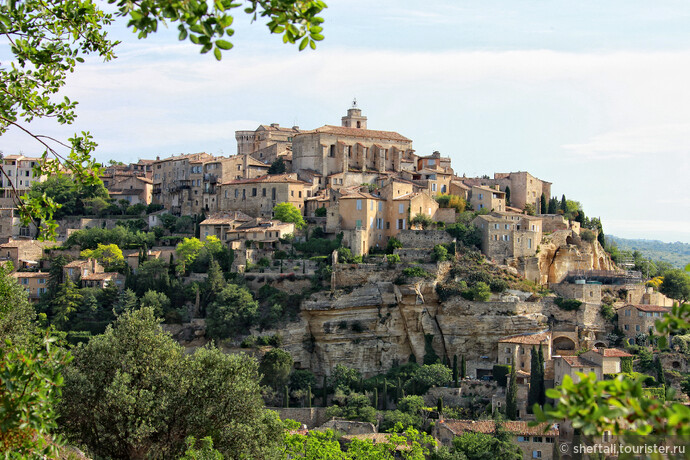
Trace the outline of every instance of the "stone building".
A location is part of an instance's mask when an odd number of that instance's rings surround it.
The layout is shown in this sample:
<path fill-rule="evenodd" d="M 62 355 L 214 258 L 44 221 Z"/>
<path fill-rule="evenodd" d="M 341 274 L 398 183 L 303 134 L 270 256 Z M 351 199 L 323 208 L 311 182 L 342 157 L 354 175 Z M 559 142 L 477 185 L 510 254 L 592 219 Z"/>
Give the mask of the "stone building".
<path fill-rule="evenodd" d="M 117 272 L 102 272 L 98 273 L 91 273 L 81 277 L 81 283 L 82 287 L 88 287 L 104 289 L 113 284 L 119 289 L 124 288 L 125 276 Z"/>
<path fill-rule="evenodd" d="M 291 128 L 281 127 L 278 123 L 273 123 L 269 125 L 260 125 L 255 131 L 244 130 L 235 132 L 235 136 L 237 141 L 237 155 L 250 155 L 263 163 L 270 164 L 278 158 L 284 158 L 290 155 L 292 147 L 293 138 L 302 132 L 297 125 Z"/>
<path fill-rule="evenodd" d="M 538 350 L 541 344 L 544 361 L 551 359 L 551 332 L 547 331 L 542 333 L 532 334 L 524 334 L 512 336 L 501 339 L 498 343 L 498 364 L 515 366 L 517 371 L 522 371 L 527 373 L 531 373 L 531 363 L 532 349 Z"/>
<path fill-rule="evenodd" d="M 276 220 L 257 218 L 233 228 L 226 230 L 226 237 L 221 240 L 226 242 L 231 249 L 239 249 L 245 246 L 250 242 L 252 246 L 261 249 L 275 249 L 280 239 L 289 234 L 294 234 L 295 230 L 295 224 L 283 222 Z"/>
<path fill-rule="evenodd" d="M 640 305 L 628 304 L 617 309 L 618 317 L 618 324 L 627 339 L 633 344 L 637 335 L 642 334 L 649 334 L 650 330 L 656 333 L 655 322 L 670 312 L 671 308 L 669 307 L 653 305 Z"/>
<path fill-rule="evenodd" d="M 21 155 L 9 155 L 0 159 L 4 173 L 0 179 L 0 205 L 5 206 L 14 206 L 17 198 L 22 196 L 28 192 L 34 182 L 44 182 L 48 177 L 44 175 L 36 177 L 32 169 L 40 163 L 41 158 L 35 157 L 29 157 Z"/>
<path fill-rule="evenodd" d="M 501 192 L 496 185 L 494 188 L 484 186 L 472 186 L 469 195 L 469 203 L 475 211 L 479 211 L 486 209 L 492 212 L 505 212 L 505 192 Z"/>
<path fill-rule="evenodd" d="M 620 362 L 621 358 L 633 356 L 623 350 L 612 348 L 594 348 L 578 356 L 554 356 L 554 386 L 562 385 L 564 375 L 569 375 L 575 382 L 579 382 L 580 378 L 576 373 L 594 373 L 599 381 L 606 374 L 615 374 L 621 372 L 621 366 Z"/>
<path fill-rule="evenodd" d="M 56 242 L 44 241 L 46 242 L 30 239 L 22 239 L 16 240 L 10 239 L 8 242 L 0 245 L 0 262 L 11 261 L 15 270 L 22 268 L 34 268 L 38 266 L 40 260 L 43 256 L 44 250 L 58 244 Z"/>
<path fill-rule="evenodd" d="M 387 243 L 386 229 L 384 224 L 386 220 L 387 202 L 381 197 L 364 191 L 356 190 L 340 196 L 338 206 L 340 217 L 340 227 L 345 235 L 343 241 L 347 244 L 355 255 L 368 254 L 370 247 L 384 247 Z"/>
<path fill-rule="evenodd" d="M 384 173 L 388 171 L 400 171 L 402 159 L 416 161 L 411 140 L 395 132 L 371 130 L 367 128 L 366 117 L 362 117 L 360 108 L 352 107 L 341 121 L 341 126 L 326 125 L 311 131 L 305 131 L 295 136 L 292 142 L 292 166 L 294 171 L 305 170 L 312 170 L 326 178 L 330 175 L 347 172 L 369 172 Z"/>
<path fill-rule="evenodd" d="M 112 178 L 104 183 L 111 198 L 118 200 L 122 199 L 127 201 L 132 205 L 140 203 L 147 205 L 152 202 L 153 182 L 149 179 L 142 175 L 119 175 Z"/>
<path fill-rule="evenodd" d="M 63 268 L 63 275 L 66 280 L 68 278 L 75 282 L 76 282 L 80 279 L 96 273 L 104 273 L 104 269 L 102 265 L 98 263 L 95 259 L 88 259 L 84 260 L 76 260 L 66 264 Z"/>
<path fill-rule="evenodd" d="M 37 235 L 37 230 L 36 225 L 32 222 L 27 226 L 21 225 L 21 220 L 19 216 L 19 211 L 14 207 L 0 207 L 0 242 L 8 242 L 14 239 L 31 239 L 33 235 Z"/>
<path fill-rule="evenodd" d="M 162 205 L 174 215 L 189 215 L 201 213 L 203 207 L 202 202 L 202 192 L 203 162 L 212 161 L 213 157 L 206 153 L 198 153 L 170 157 L 165 159 L 157 159 L 153 164 L 153 202 Z"/>
<path fill-rule="evenodd" d="M 478 228 L 481 234 L 481 250 L 486 257 L 501 263 L 505 263 L 506 259 L 535 255 L 542 238 L 541 220 L 537 217 L 522 214 L 494 212 L 490 214 L 476 216 L 472 223 Z"/>
<path fill-rule="evenodd" d="M 50 275 L 46 272 L 14 272 L 12 275 L 22 287 L 26 289 L 30 300 L 34 302 L 39 300 L 40 298 L 47 290 L 46 286 Z"/>
<path fill-rule="evenodd" d="M 247 154 L 224 157 L 220 157 L 204 162 L 203 167 L 202 187 L 203 207 L 204 211 L 209 212 L 213 212 L 218 211 L 220 204 L 218 197 L 219 184 L 225 183 L 234 180 L 258 178 L 267 174 L 270 166 L 258 160 Z"/>
<path fill-rule="evenodd" d="M 203 240 L 210 236 L 215 236 L 221 241 L 227 241 L 227 232 L 238 227 L 243 224 L 253 220 L 253 218 L 239 211 L 230 211 L 228 212 L 221 212 L 211 215 L 199 224 L 200 226 L 200 239 Z"/>
<path fill-rule="evenodd" d="M 501 423 L 503 429 L 512 435 L 512 443 L 520 447 L 523 452 L 523 458 L 528 459 L 535 458 L 549 460 L 557 457 L 555 450 L 559 435 L 558 427 L 544 424 L 533 426 L 527 421 L 506 421 Z M 441 419 L 436 423 L 433 429 L 432 435 L 442 446 L 452 446 L 453 437 L 459 436 L 466 432 L 481 433 L 490 435 L 496 432 L 495 420 L 445 420 Z"/>
<path fill-rule="evenodd" d="M 291 203 L 303 213 L 305 199 L 312 196 L 313 186 L 296 178 L 296 174 L 284 174 L 280 175 L 269 175 L 251 179 L 233 180 L 219 185 L 219 211 L 240 211 L 253 217 L 260 217 L 269 218 L 273 217 L 273 209 L 276 204 L 286 202 Z"/>
<path fill-rule="evenodd" d="M 506 187 L 510 187 L 510 205 L 516 208 L 523 209 L 527 203 L 535 206 L 535 211 L 539 213 L 541 205 L 541 196 L 543 193 L 547 201 L 551 196 L 551 183 L 546 181 L 541 180 L 533 176 L 528 172 L 519 171 L 521 172 L 501 173 L 495 173 L 493 179 L 487 177 L 481 178 L 463 178 L 464 184 L 469 186 L 478 185 L 492 187 L 498 186 L 501 191 L 506 192 Z"/>

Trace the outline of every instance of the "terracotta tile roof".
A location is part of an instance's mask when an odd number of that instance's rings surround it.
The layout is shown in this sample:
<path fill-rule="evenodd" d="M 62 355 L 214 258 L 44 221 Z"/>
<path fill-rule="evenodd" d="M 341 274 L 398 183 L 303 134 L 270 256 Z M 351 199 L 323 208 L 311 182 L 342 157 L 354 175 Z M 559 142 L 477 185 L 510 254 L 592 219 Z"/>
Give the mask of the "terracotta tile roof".
<path fill-rule="evenodd" d="M 80 279 L 83 281 L 95 281 L 110 280 L 118 277 L 122 277 L 124 276 L 117 272 L 103 272 L 101 273 L 95 273 L 84 276 Z"/>
<path fill-rule="evenodd" d="M 373 195 L 367 192 L 355 191 L 348 192 L 340 197 L 340 200 L 347 199 L 365 199 L 382 200 L 382 197 Z"/>
<path fill-rule="evenodd" d="M 662 312 L 666 313 L 670 312 L 671 308 L 669 307 L 660 306 L 652 305 L 644 305 L 628 304 L 623 307 L 619 307 L 622 308 L 630 306 L 631 306 L 641 311 L 648 312 Z"/>
<path fill-rule="evenodd" d="M 571 367 L 581 368 L 588 367 L 588 368 L 593 367 L 599 367 L 599 365 L 593 362 L 583 358 L 579 356 L 560 356 Z"/>
<path fill-rule="evenodd" d="M 48 278 L 50 274 L 47 272 L 15 272 L 11 274 L 11 275 L 16 278 Z"/>
<path fill-rule="evenodd" d="M 605 357 L 632 357 L 632 355 L 623 350 L 615 348 L 602 348 L 596 349 L 595 347 L 594 351 L 600 354 Z"/>
<path fill-rule="evenodd" d="M 228 213 L 223 213 L 211 215 L 206 219 L 198 225 L 228 225 L 235 221 L 247 222 L 253 219 L 253 218 L 239 211 L 236 211 Z"/>
<path fill-rule="evenodd" d="M 505 192 L 486 186 L 473 186 L 472 189 L 479 189 L 485 191 L 489 191 L 497 194 L 504 195 L 505 195 Z"/>
<path fill-rule="evenodd" d="M 220 185 L 240 185 L 244 184 L 265 183 L 290 183 L 308 185 L 312 185 L 308 183 L 291 177 L 287 174 L 283 174 L 279 175 L 264 175 L 256 178 L 248 179 L 239 179 L 226 182 Z"/>
<path fill-rule="evenodd" d="M 359 137 L 381 139 L 403 142 L 412 142 L 411 140 L 395 132 L 374 130 L 355 128 L 350 128 L 338 126 L 326 125 L 313 131 L 317 133 L 331 134 L 350 137 Z"/>
<path fill-rule="evenodd" d="M 68 263 L 69 264 L 64 265 L 64 268 L 71 268 L 80 267 L 85 265 L 89 263 L 89 260 L 77 260 L 73 261 Z"/>
<path fill-rule="evenodd" d="M 466 431 L 488 434 L 494 433 L 496 428 L 494 420 L 483 420 L 479 421 L 467 420 L 440 420 L 439 424 L 446 427 L 456 435 L 460 435 Z M 504 430 L 514 435 L 558 436 L 558 429 L 546 423 L 543 423 L 536 426 L 529 426 L 529 421 L 506 421 L 501 423 Z"/>
<path fill-rule="evenodd" d="M 523 334 L 506 337 L 499 340 L 499 343 L 512 343 L 519 344 L 538 345 L 544 341 L 550 340 L 551 336 L 551 332 L 548 331 L 539 333 L 531 334 Z"/>

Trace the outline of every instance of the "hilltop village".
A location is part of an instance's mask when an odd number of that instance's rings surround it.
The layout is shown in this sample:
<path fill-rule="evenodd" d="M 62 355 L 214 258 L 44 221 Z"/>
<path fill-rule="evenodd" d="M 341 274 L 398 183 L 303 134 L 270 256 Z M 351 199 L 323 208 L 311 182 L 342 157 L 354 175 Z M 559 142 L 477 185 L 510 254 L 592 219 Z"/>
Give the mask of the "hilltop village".
<path fill-rule="evenodd" d="M 190 351 L 213 341 L 228 353 L 250 353 L 263 364 L 266 404 L 309 430 L 330 427 L 345 433 L 344 442 L 359 437 L 375 440 L 398 419 L 410 420 L 447 446 L 463 432 L 494 433 L 497 414 L 508 414 L 504 427 L 526 458 L 559 458 L 558 444 L 571 442 L 574 430 L 569 426 L 530 427 L 532 403 L 544 401 L 544 389 L 560 385 L 566 375 L 578 380 L 577 372 L 593 372 L 599 380 L 621 373 L 646 373 L 651 394 L 665 386 L 679 388 L 682 375 L 688 372 L 687 342 L 659 351 L 653 324 L 669 312 L 674 303 L 632 267 L 616 264 L 606 252 L 599 219 L 588 219 L 577 202 L 552 196 L 551 183 L 524 171 L 494 173 L 491 177 L 465 177 L 439 152 L 420 154 L 414 150 L 412 140 L 396 132 L 369 129 L 367 118 L 354 103 L 339 124 L 310 129 L 271 124 L 236 133 L 237 155 L 222 157 L 199 153 L 144 159 L 132 164 L 110 163 L 102 169 L 103 190 L 70 198 L 68 177 L 34 177 L 32 168 L 41 159 L 6 154 L 0 196 L 0 261 L 12 261 L 12 275 L 57 328 L 66 332 L 69 341 L 76 344 L 104 331 L 116 313 L 136 305 L 154 306 L 167 331 Z M 15 205 L 17 196 L 49 189 L 65 201 L 55 217 L 59 225 L 57 242 L 38 242 L 35 223 L 22 227 Z M 279 357 L 288 369 L 279 373 L 269 364 Z"/>

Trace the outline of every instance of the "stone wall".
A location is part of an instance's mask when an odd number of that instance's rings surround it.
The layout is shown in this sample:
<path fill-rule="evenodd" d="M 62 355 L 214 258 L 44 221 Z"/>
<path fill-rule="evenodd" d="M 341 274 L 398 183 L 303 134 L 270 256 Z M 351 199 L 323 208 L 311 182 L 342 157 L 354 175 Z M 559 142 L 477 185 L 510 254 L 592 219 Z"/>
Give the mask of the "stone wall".
<path fill-rule="evenodd" d="M 400 256 L 402 262 L 430 262 L 432 253 L 429 248 L 399 248 L 395 249 L 394 253 Z"/>
<path fill-rule="evenodd" d="M 448 233 L 444 230 L 401 230 L 396 237 L 402 244 L 404 248 L 432 248 L 438 244 L 446 244 L 455 242 L 455 239 Z"/>
<path fill-rule="evenodd" d="M 593 284 L 558 283 L 560 284 L 553 284 L 549 286 L 555 292 L 562 297 L 568 299 L 576 299 L 584 302 L 601 304 L 602 294 L 602 285 Z"/>
<path fill-rule="evenodd" d="M 351 286 L 361 286 L 368 283 L 383 282 L 392 282 L 397 278 L 400 273 L 400 269 L 389 269 L 387 262 L 386 264 L 337 264 L 333 266 L 332 289 Z"/>
<path fill-rule="evenodd" d="M 301 424 L 306 425 L 309 430 L 320 426 L 327 422 L 326 411 L 326 407 L 298 408 L 290 408 L 268 407 L 268 409 L 273 410 L 277 412 L 281 420 L 291 419 L 296 421 Z"/>
<path fill-rule="evenodd" d="M 456 210 L 453 208 L 438 208 L 434 214 L 433 219 L 438 222 L 443 222 L 447 224 L 454 224 L 456 221 Z"/>

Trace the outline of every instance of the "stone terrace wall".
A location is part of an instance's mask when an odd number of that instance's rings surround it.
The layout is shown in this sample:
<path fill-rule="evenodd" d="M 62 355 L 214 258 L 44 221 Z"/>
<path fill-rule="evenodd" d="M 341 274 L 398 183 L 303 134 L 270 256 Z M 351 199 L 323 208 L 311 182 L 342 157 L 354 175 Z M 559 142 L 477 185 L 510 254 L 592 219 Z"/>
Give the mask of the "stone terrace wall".
<path fill-rule="evenodd" d="M 374 264 L 337 264 L 333 266 L 332 289 L 349 286 L 361 286 L 368 283 L 383 282 L 392 282 L 398 277 L 400 270 L 394 269 L 390 269 L 387 263 L 382 265 Z"/>
<path fill-rule="evenodd" d="M 454 242 L 456 240 L 451 235 L 444 230 L 403 230 L 395 237 L 402 242 L 403 248 L 432 248 L 438 244 L 445 244 Z"/>
<path fill-rule="evenodd" d="M 277 412 L 281 420 L 290 419 L 294 420 L 302 424 L 306 425 L 309 430 L 322 425 L 328 420 L 326 416 L 326 407 L 298 408 L 287 408 L 269 407 L 268 409 L 273 410 Z"/>

